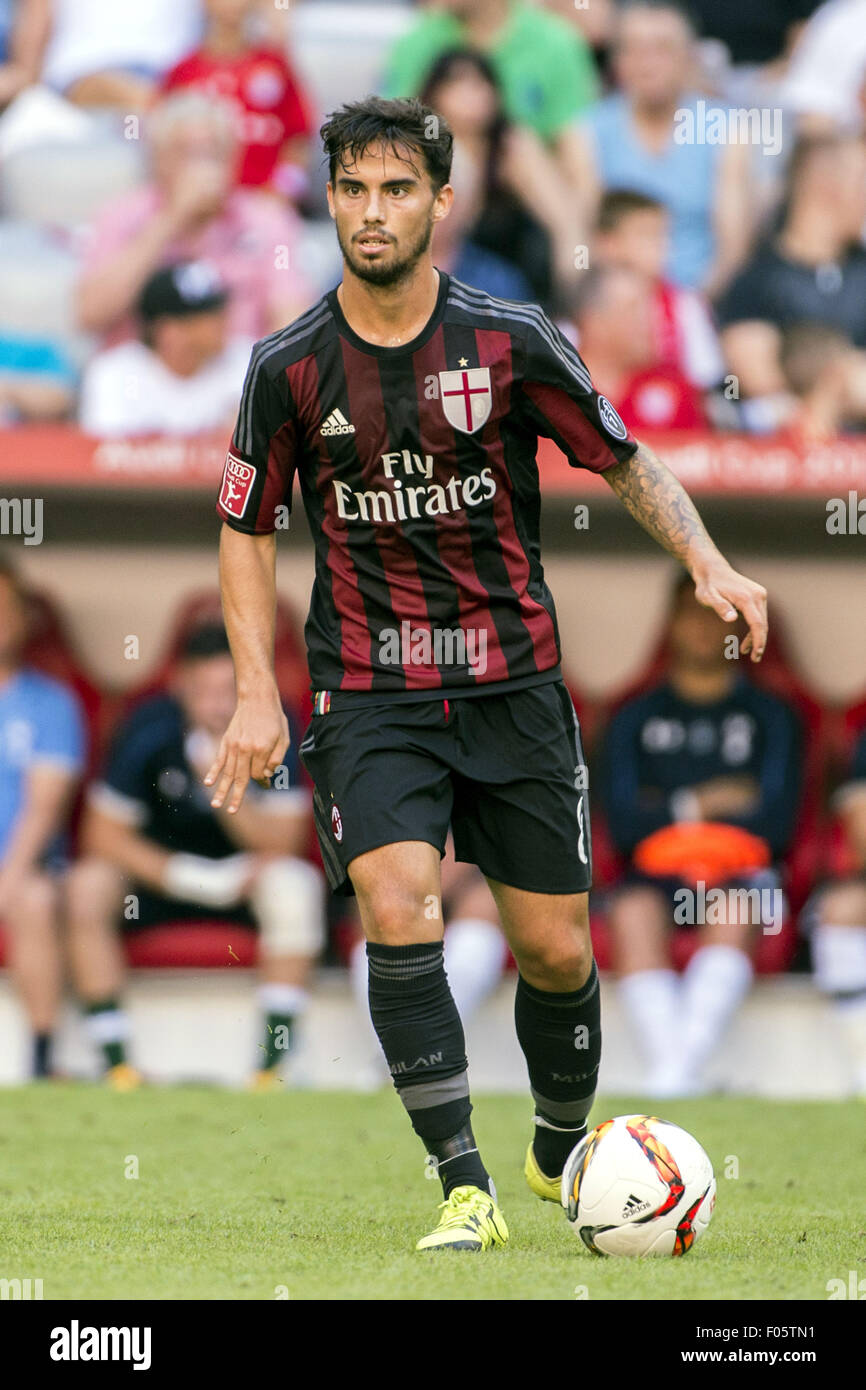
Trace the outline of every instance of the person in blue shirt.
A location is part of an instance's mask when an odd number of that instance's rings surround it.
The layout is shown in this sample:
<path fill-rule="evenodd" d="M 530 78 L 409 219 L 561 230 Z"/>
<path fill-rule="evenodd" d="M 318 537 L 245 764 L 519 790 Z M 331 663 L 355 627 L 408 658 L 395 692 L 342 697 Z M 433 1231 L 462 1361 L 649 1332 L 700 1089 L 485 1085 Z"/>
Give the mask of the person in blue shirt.
<path fill-rule="evenodd" d="M 758 930 L 780 931 L 786 909 L 773 863 L 785 853 L 793 835 L 801 778 L 801 733 L 799 717 L 789 705 L 746 680 L 734 655 L 737 634 L 712 611 L 699 605 L 685 573 L 676 588 L 668 636 L 667 671 L 662 683 L 623 704 L 609 723 L 602 759 L 601 792 L 611 837 L 628 866 L 623 882 L 612 892 L 608 915 L 613 965 L 619 977 L 619 992 L 648 1069 L 646 1088 L 655 1097 L 698 1093 L 703 1087 L 702 1071 L 752 981 L 751 949 Z M 736 827 L 756 837 L 747 848 L 761 850 L 743 870 L 718 882 L 649 871 L 641 850 L 649 837 L 667 827 L 691 822 Z M 700 942 L 681 979 L 672 969 L 670 938 L 673 925 L 693 926 Z M 755 869 L 763 856 L 768 867 Z"/>
<path fill-rule="evenodd" d="M 852 1092 L 866 1098 L 866 729 L 862 729 L 857 738 L 843 785 L 834 793 L 834 808 L 840 820 L 844 842 L 850 861 L 850 872 L 820 886 L 803 915 L 809 934 L 815 984 L 829 999 L 850 1069 Z"/>
<path fill-rule="evenodd" d="M 752 150 L 729 120 L 726 103 L 704 99 L 690 87 L 695 65 L 695 33 L 686 10 L 674 0 L 628 0 L 619 10 L 612 53 L 617 89 L 584 114 L 576 126 L 569 173 L 582 198 L 587 227 L 594 223 L 599 198 L 604 189 L 631 189 L 657 199 L 668 209 L 671 219 L 671 241 L 666 276 L 679 286 L 713 296 L 722 290 L 748 254 L 755 222 L 750 169 Z"/>
<path fill-rule="evenodd" d="M 193 631 L 185 645 L 169 690 L 140 703 L 123 722 L 114 739 L 101 780 L 89 788 L 82 840 L 87 853 L 71 870 L 68 882 L 68 927 L 71 970 L 93 1042 L 101 1047 L 108 1083 L 118 1090 L 133 1089 L 142 1080 L 127 1058 L 128 1020 L 120 1004 L 124 974 L 116 929 L 133 931 L 161 924 L 216 920 L 259 927 L 261 972 L 258 999 L 266 1024 L 253 1082 L 261 1090 L 278 1084 L 278 1069 L 292 1045 L 295 1021 L 306 1005 L 308 979 L 324 939 L 324 897 L 321 873 L 302 857 L 310 834 L 311 796 L 301 784 L 295 735 L 270 788 L 257 787 L 242 816 L 214 809 L 202 781 L 235 708 L 234 671 L 227 637 L 222 626 L 207 625 Z"/>
<path fill-rule="evenodd" d="M 21 664 L 27 633 L 26 593 L 12 565 L 0 557 L 0 919 L 6 931 L 8 969 L 33 1033 L 32 1075 L 39 1078 L 52 1074 L 51 1047 L 61 998 L 62 960 L 59 926 L 60 877 L 66 865 L 68 816 L 84 761 L 85 738 L 83 716 L 76 696 L 63 684 Z"/>

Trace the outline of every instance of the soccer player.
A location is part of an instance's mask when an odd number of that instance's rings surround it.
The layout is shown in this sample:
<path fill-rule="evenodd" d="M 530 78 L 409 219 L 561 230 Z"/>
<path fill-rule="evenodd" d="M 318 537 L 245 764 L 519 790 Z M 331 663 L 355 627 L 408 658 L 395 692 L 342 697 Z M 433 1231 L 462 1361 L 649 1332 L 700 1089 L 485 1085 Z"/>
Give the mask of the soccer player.
<path fill-rule="evenodd" d="M 267 781 L 289 742 L 272 670 L 276 530 L 284 526 L 296 471 L 315 543 L 317 569 L 305 634 L 316 703 L 300 753 L 315 783 L 314 806 L 324 863 L 333 889 L 356 893 L 367 942 L 371 1015 L 400 1098 L 441 1179 L 445 1198 L 439 1223 L 416 1247 L 487 1250 L 507 1241 L 506 1225 L 473 1133 L 463 1032 L 443 967 L 439 864 L 450 822 L 457 859 L 476 863 L 488 879 L 519 972 L 515 1004 L 516 1031 L 527 1062 L 536 1120 L 524 1170 L 533 1193 L 557 1203 L 564 1160 L 583 1135 L 594 1095 L 600 1054 L 599 988 L 587 920 L 591 857 L 584 760 L 577 721 L 561 673 L 556 617 L 540 561 L 537 438 L 552 437 L 573 465 L 600 473 L 633 515 L 692 574 L 698 598 L 729 621 L 742 611 L 751 630 L 743 645 L 758 660 L 766 642 L 766 590 L 735 572 L 711 541 L 685 492 L 661 461 L 630 437 L 611 403 L 595 391 L 585 364 L 539 308 L 492 298 L 435 269 L 430 248 L 433 228 L 450 211 L 451 134 L 443 119 L 417 102 L 371 97 L 340 109 L 321 130 L 330 170 L 328 198 L 345 264 L 342 283 L 286 329 L 261 341 L 252 355 L 218 504 L 223 602 L 238 682 L 238 706 L 205 779 L 216 805 L 236 814 L 249 780 Z"/>

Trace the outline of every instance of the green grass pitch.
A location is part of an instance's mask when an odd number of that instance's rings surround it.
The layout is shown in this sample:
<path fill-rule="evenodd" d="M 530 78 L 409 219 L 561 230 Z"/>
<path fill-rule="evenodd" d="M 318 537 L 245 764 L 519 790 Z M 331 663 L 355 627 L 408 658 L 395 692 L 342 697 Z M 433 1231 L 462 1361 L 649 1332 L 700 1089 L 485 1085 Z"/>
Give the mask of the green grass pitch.
<path fill-rule="evenodd" d="M 423 1152 L 393 1094 L 285 1092 L 260 1096 L 191 1086 L 116 1095 L 96 1086 L 48 1083 L 0 1093 L 0 1278 L 42 1278 L 44 1299 L 532 1299 L 827 1299 L 827 1281 L 866 1267 L 866 1220 L 860 1200 L 866 1145 L 865 1107 L 852 1103 L 788 1103 L 718 1098 L 665 1104 L 660 1113 L 694 1133 L 713 1160 L 719 1186 L 716 1212 L 707 1234 L 683 1260 L 603 1260 L 585 1253 L 560 1210 L 531 1196 L 521 1177 L 531 1109 L 524 1097 L 475 1097 L 475 1134 L 497 1183 L 511 1238 L 508 1248 L 483 1255 L 415 1255 L 413 1241 L 433 1224 L 439 1187 L 423 1179 Z M 632 1097 L 599 1100 L 592 1118 L 646 1109 Z"/>

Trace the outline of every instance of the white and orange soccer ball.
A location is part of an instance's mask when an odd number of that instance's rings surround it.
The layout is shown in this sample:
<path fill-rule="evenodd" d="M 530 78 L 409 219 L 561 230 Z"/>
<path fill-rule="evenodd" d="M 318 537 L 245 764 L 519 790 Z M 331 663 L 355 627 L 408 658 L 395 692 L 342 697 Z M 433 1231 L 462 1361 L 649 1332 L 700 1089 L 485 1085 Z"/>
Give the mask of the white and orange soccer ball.
<path fill-rule="evenodd" d="M 562 1176 L 562 1203 L 574 1232 L 593 1254 L 616 1256 L 681 1256 L 688 1252 L 709 1225 L 715 1202 L 716 1184 L 710 1159 L 695 1138 L 677 1125 L 647 1115 L 627 1115 L 608 1120 L 594 1128 L 570 1154 Z"/>

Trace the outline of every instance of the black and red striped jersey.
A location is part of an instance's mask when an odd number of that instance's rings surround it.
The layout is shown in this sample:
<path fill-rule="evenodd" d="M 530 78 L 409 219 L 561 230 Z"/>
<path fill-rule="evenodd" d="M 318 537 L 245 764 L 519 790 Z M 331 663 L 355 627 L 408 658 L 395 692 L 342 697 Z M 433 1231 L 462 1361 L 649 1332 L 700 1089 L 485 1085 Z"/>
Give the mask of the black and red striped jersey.
<path fill-rule="evenodd" d="M 385 347 L 365 342 L 348 325 L 334 289 L 291 325 L 257 343 L 252 353 L 216 510 L 227 525 L 249 534 L 270 533 L 286 525 L 296 473 L 315 545 L 315 579 L 305 632 L 312 685 L 327 706 L 343 692 L 379 700 L 489 692 L 559 678 L 560 649 L 555 611 L 540 559 L 540 490 L 536 455 L 538 436 L 552 437 L 573 466 L 599 472 L 631 456 L 637 447 L 611 403 L 596 391 L 578 352 L 536 305 L 495 299 L 440 272 L 437 304 L 424 330 L 405 346 Z"/>

